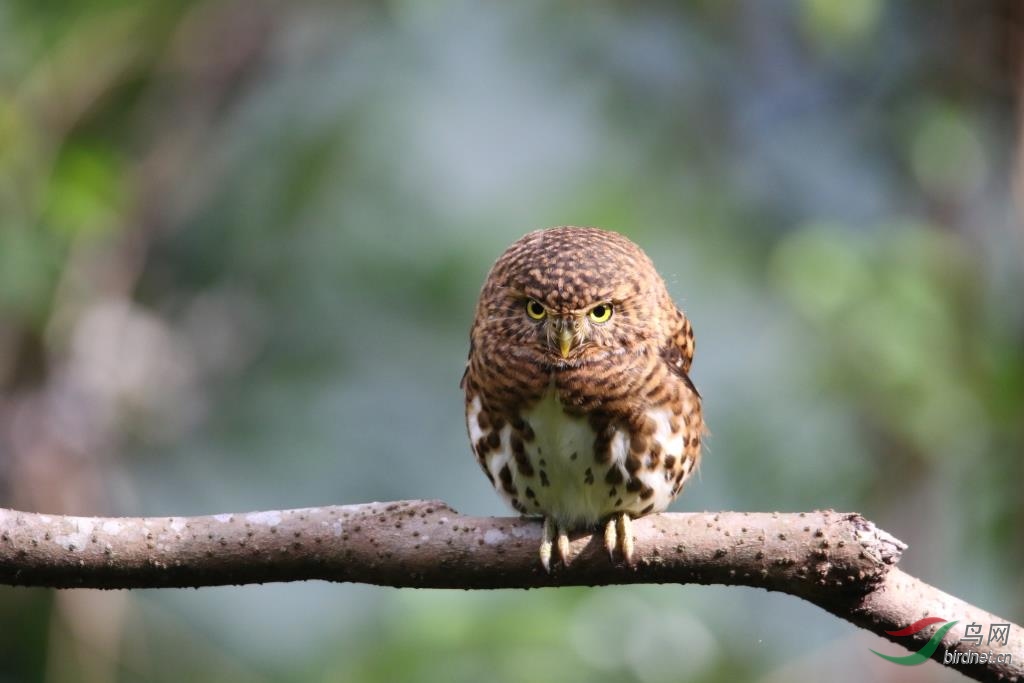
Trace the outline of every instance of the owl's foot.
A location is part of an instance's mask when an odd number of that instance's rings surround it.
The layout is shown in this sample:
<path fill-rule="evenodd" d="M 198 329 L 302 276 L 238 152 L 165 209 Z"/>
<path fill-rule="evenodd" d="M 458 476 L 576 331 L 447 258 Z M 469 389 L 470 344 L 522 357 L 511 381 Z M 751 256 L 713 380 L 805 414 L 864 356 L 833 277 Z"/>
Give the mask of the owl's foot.
<path fill-rule="evenodd" d="M 539 552 L 541 563 L 545 570 L 550 573 L 551 569 L 552 545 L 557 548 L 559 558 L 564 566 L 568 566 L 569 544 L 567 533 L 563 525 L 557 524 L 549 517 L 544 517 L 543 534 Z"/>
<path fill-rule="evenodd" d="M 621 513 L 620 515 L 614 516 L 607 521 L 604 532 L 604 541 L 606 549 L 612 562 L 615 562 L 615 550 L 619 550 L 626 564 L 632 566 L 633 562 L 634 542 L 631 524 L 631 519 L 628 513 Z"/>

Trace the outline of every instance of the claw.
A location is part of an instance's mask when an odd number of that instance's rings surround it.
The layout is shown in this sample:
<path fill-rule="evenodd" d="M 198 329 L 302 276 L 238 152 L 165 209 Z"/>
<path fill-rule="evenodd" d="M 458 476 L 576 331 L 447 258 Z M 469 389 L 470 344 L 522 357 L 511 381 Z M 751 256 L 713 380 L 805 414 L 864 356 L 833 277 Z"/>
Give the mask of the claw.
<path fill-rule="evenodd" d="M 546 572 L 551 573 L 550 563 L 552 551 L 552 545 L 555 535 L 555 528 L 553 523 L 550 518 L 545 517 L 543 523 L 543 530 L 542 539 L 539 551 L 540 561 Z"/>
<path fill-rule="evenodd" d="M 604 531 L 604 544 L 610 560 L 614 563 L 615 557 L 615 551 L 617 544 L 616 518 L 612 517 L 606 523 Z"/>
<path fill-rule="evenodd" d="M 545 517 L 543 524 L 543 534 L 539 552 L 541 563 L 547 573 L 551 573 L 552 548 L 557 548 L 558 557 L 564 566 L 569 566 L 569 552 L 570 548 L 568 535 L 564 526 L 555 522 L 551 518 Z"/>
<path fill-rule="evenodd" d="M 627 565 L 633 566 L 634 542 L 631 525 L 631 517 L 626 513 L 622 513 L 611 518 L 606 522 L 604 530 L 604 545 L 611 561 L 615 562 L 616 548 L 620 551 L 623 559 Z"/>
<path fill-rule="evenodd" d="M 631 519 L 628 513 L 623 513 L 618 519 L 618 532 L 621 550 L 625 561 L 627 565 L 633 566 L 634 540 L 631 525 Z"/>
<path fill-rule="evenodd" d="M 560 558 L 564 567 L 569 566 L 569 539 L 565 527 L 559 524 L 557 530 L 557 546 Z"/>

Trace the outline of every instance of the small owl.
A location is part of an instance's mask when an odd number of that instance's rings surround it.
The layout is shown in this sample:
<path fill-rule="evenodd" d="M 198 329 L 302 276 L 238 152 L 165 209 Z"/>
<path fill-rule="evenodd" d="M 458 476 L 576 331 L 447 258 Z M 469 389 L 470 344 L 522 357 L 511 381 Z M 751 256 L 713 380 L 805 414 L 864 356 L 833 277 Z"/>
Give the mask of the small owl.
<path fill-rule="evenodd" d="M 634 552 L 630 519 L 666 509 L 698 466 L 704 429 L 700 396 L 688 375 L 694 351 L 694 337 L 689 321 L 671 300 L 663 281 L 644 252 L 624 236 L 595 228 L 561 227 L 532 232 L 511 245 L 495 262 L 483 286 L 472 327 L 469 357 L 463 378 L 468 432 L 478 463 L 499 494 L 518 512 L 545 518 L 539 559 L 550 572 L 553 544 L 563 565 L 568 565 L 568 531 L 604 524 L 604 543 L 613 561 L 617 550 L 628 564 Z"/>

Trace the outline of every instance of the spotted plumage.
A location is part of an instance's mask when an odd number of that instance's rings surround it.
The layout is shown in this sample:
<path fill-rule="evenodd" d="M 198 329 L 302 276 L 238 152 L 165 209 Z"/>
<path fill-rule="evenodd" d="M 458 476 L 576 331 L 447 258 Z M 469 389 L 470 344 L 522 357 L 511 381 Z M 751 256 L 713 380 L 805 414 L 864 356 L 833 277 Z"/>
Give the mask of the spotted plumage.
<path fill-rule="evenodd" d="M 611 554 L 619 548 L 628 562 L 633 557 L 630 519 L 666 509 L 698 466 L 704 426 L 699 395 L 688 375 L 694 351 L 694 336 L 689 321 L 673 303 L 663 281 L 641 249 L 620 234 L 592 228 L 561 227 L 530 233 L 510 246 L 493 265 L 481 293 L 472 330 L 469 358 L 463 381 L 469 437 L 478 462 L 500 495 L 518 512 L 546 518 L 540 560 L 548 569 L 554 541 L 564 564 L 568 560 L 566 531 L 605 523 L 605 541 Z"/>

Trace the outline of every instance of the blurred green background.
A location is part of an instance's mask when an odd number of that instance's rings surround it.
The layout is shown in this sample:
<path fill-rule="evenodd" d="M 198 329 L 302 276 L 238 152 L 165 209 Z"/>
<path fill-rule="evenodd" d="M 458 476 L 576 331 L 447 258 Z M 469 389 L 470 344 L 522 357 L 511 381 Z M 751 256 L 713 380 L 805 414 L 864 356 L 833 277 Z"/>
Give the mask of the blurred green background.
<path fill-rule="evenodd" d="M 902 567 L 941 588 L 1020 623 L 1024 614 L 1024 238 L 1020 210 L 1016 99 L 1024 54 L 1024 14 L 1016 2 L 829 0 L 664 3 L 272 2 L 263 0 L 46 2 L 7 0 L 0 5 L 0 506 L 55 513 L 181 515 L 409 498 L 442 498 L 466 514 L 507 514 L 469 454 L 459 388 L 475 298 L 489 266 L 505 246 L 528 230 L 560 224 L 598 225 L 625 233 L 649 252 L 694 324 L 699 344 L 693 372 L 712 432 L 700 474 L 672 509 L 857 510 L 910 544 Z M 319 583 L 178 591 L 72 592 L 0 588 L 0 681 L 765 681 L 961 680 L 932 662 L 907 670 L 868 653 L 899 649 L 796 599 L 753 589 L 683 586 L 479 592 L 406 591 Z"/>

